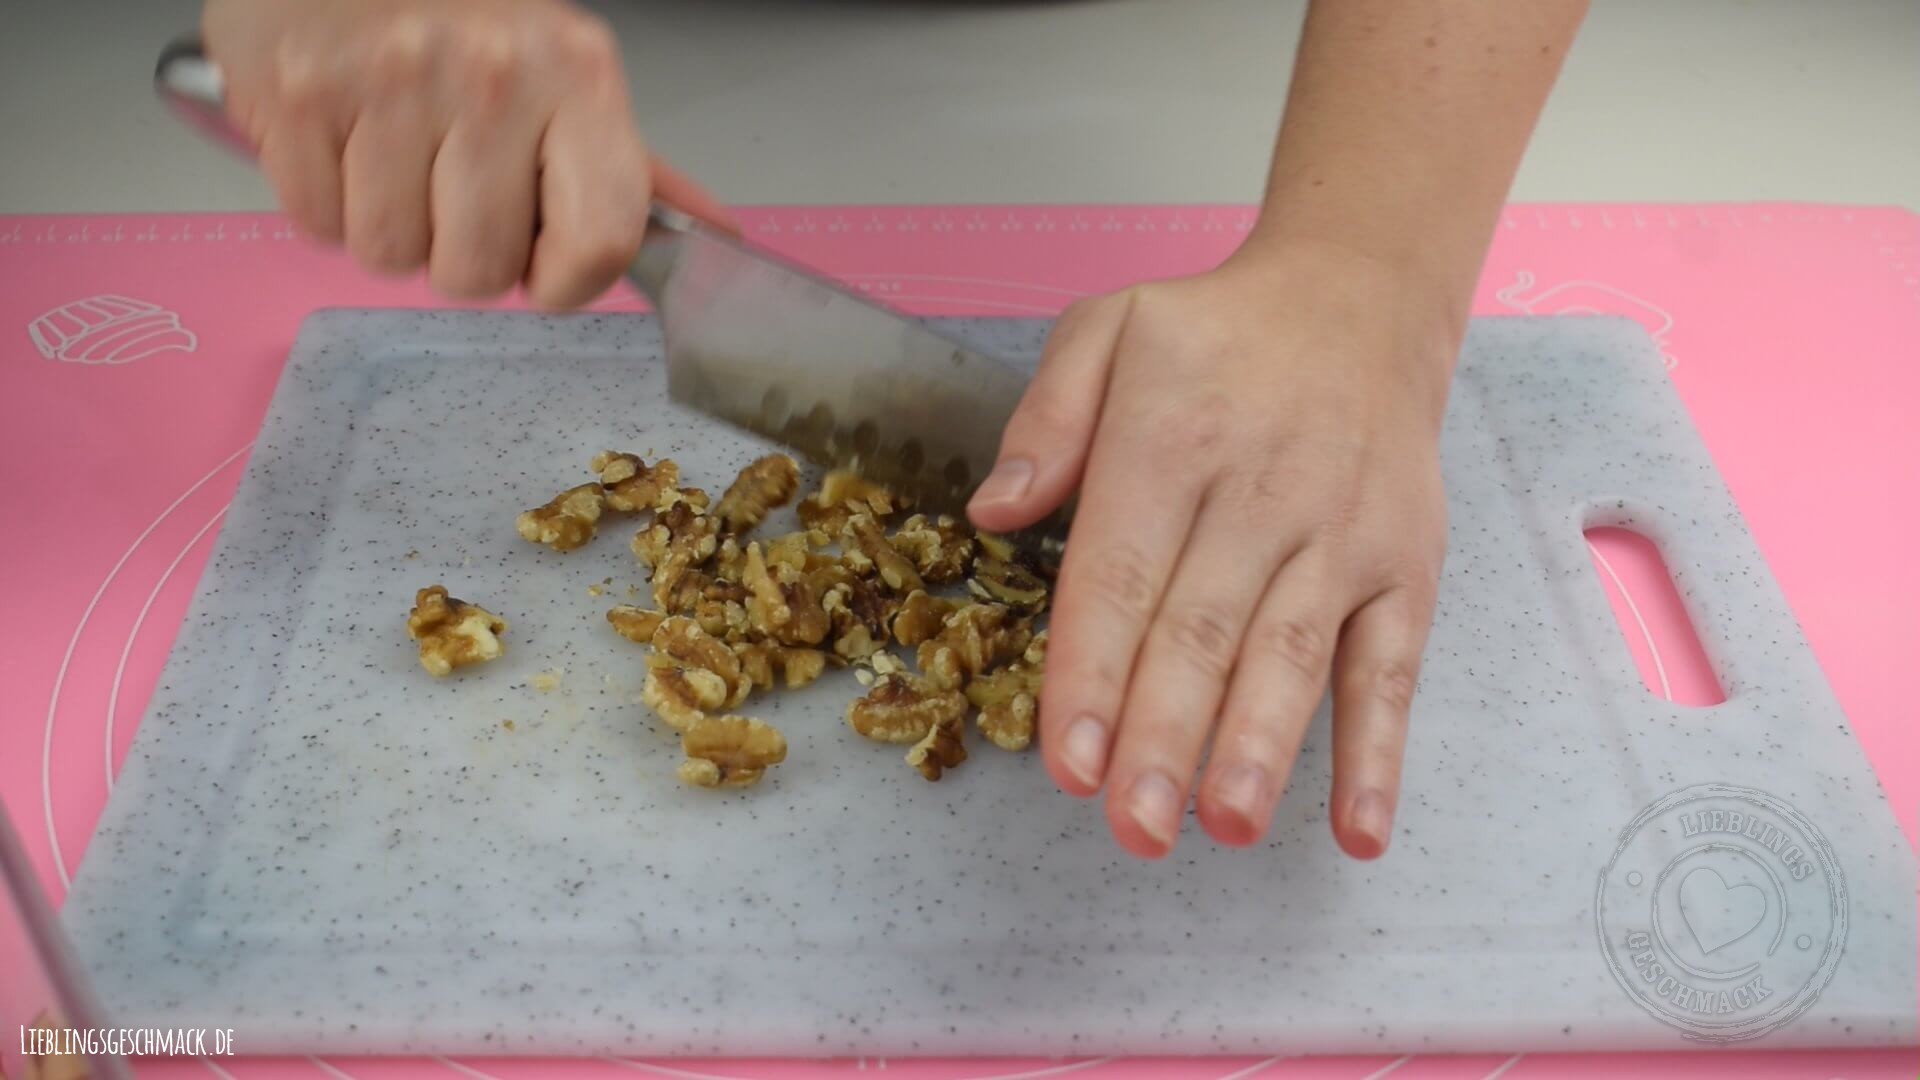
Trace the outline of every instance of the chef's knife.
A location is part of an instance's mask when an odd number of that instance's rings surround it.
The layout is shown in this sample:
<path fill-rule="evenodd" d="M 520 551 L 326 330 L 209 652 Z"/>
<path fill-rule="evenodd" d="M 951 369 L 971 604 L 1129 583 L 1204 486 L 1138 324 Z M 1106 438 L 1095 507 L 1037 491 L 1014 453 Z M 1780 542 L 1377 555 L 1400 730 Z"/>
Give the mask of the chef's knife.
<path fill-rule="evenodd" d="M 627 274 L 660 313 L 666 343 L 670 398 L 785 444 L 817 464 L 853 470 L 912 498 L 923 509 L 958 516 L 995 461 L 1000 437 L 1029 380 L 1021 371 L 666 207 L 655 207 L 646 240 Z M 155 73 L 156 90 L 195 126 L 247 155 L 253 149 L 225 118 L 221 72 L 194 40 L 182 38 L 163 51 Z M 1067 516 L 1062 512 L 1015 538 L 1052 560 L 1064 539 Z"/>

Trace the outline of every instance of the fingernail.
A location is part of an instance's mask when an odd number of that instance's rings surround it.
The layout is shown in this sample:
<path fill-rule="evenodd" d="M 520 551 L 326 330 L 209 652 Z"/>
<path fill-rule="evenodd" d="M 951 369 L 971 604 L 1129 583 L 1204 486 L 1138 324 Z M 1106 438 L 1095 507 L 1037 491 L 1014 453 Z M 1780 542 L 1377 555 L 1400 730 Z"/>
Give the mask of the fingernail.
<path fill-rule="evenodd" d="M 1034 472 L 1033 464 L 1025 458 L 1014 457 L 1000 461 L 972 497 L 970 505 L 977 506 L 1016 500 L 1025 495 L 1031 484 Z"/>
<path fill-rule="evenodd" d="M 1354 828 L 1371 839 L 1380 850 L 1384 851 L 1389 842 L 1392 822 L 1392 811 L 1387 799 L 1381 792 L 1369 790 L 1362 793 L 1355 799 L 1351 814 L 1351 823 Z"/>
<path fill-rule="evenodd" d="M 1177 786 L 1162 773 L 1150 770 L 1136 779 L 1128 795 L 1128 813 L 1144 832 L 1159 844 L 1170 847 L 1176 840 L 1182 808 L 1181 794 Z"/>
<path fill-rule="evenodd" d="M 1083 784 L 1090 787 L 1099 787 L 1106 762 L 1108 737 L 1105 724 L 1091 716 L 1084 716 L 1075 720 L 1069 727 L 1063 741 L 1063 756 L 1069 771 Z"/>
<path fill-rule="evenodd" d="M 1266 770 L 1254 764 L 1242 763 L 1231 766 L 1215 785 L 1215 795 L 1224 807 L 1248 823 L 1258 827 L 1265 807 L 1268 784 Z"/>

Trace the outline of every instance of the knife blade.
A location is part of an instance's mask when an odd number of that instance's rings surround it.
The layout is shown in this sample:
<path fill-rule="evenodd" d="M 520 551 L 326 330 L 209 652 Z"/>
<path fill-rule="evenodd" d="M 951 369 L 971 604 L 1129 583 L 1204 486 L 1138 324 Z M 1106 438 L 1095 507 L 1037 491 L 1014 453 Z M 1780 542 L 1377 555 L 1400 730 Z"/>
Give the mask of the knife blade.
<path fill-rule="evenodd" d="M 851 470 L 914 499 L 919 508 L 959 517 L 996 460 L 999 439 L 1027 384 L 1025 373 L 953 341 L 915 321 L 661 205 L 653 207 L 644 245 L 626 275 L 649 298 L 661 320 L 666 347 L 670 399 L 781 443 L 818 465 Z M 243 155 L 254 152 L 225 116 L 223 75 L 194 37 L 169 43 L 156 64 L 154 88 L 188 123 Z M 1072 504 L 1009 539 L 1049 564 L 1061 552 Z"/>
<path fill-rule="evenodd" d="M 657 210 L 655 234 L 628 274 L 654 302 L 663 321 L 671 399 L 789 446 L 818 465 L 848 469 L 914 498 L 921 509 L 958 515 L 994 465 L 1001 435 L 1029 380 L 1026 374 L 804 270 L 794 267 L 673 211 Z"/>

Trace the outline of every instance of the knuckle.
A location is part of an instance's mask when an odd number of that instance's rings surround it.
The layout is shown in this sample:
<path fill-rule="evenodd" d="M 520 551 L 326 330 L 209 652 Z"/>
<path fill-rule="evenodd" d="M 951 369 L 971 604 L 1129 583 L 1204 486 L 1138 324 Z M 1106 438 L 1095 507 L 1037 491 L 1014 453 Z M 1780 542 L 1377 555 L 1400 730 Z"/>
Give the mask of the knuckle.
<path fill-rule="evenodd" d="M 1088 584 L 1091 595 L 1120 617 L 1136 622 L 1144 621 L 1153 613 L 1158 597 L 1158 589 L 1147 570 L 1147 562 L 1131 549 L 1122 547 L 1114 550 L 1094 564 Z"/>
<path fill-rule="evenodd" d="M 427 69 L 434 49 L 435 27 L 431 21 L 417 14 L 401 14 L 392 19 L 376 42 L 370 64 L 370 74 L 375 83 L 388 88 L 403 86 L 416 81 Z"/>
<path fill-rule="evenodd" d="M 430 282 L 436 290 L 449 296 L 461 299 L 489 299 L 505 293 L 517 280 L 517 275 L 502 267 L 492 266 L 477 262 L 452 263 L 447 260 L 435 260 L 430 269 Z"/>
<path fill-rule="evenodd" d="M 560 24 L 558 35 L 558 45 L 562 54 L 577 73 L 590 78 L 618 69 L 620 62 L 620 49 L 617 36 L 603 19 L 588 12 L 576 12 Z"/>
<path fill-rule="evenodd" d="M 350 229 L 347 246 L 351 254 L 360 264 L 373 271 L 386 274 L 402 274 L 417 269 L 425 260 L 424 244 L 420 243 L 408 231 L 392 228 Z"/>
<path fill-rule="evenodd" d="M 1233 668 L 1237 643 L 1232 622 L 1220 608 L 1202 605 L 1182 607 L 1163 620 L 1163 635 L 1182 655 L 1188 662 L 1210 677 L 1224 678 Z"/>
<path fill-rule="evenodd" d="M 1286 617 L 1262 624 L 1250 645 L 1257 655 L 1284 664 L 1299 676 L 1317 680 L 1325 669 L 1331 654 L 1327 635 L 1309 621 L 1296 617 Z"/>
<path fill-rule="evenodd" d="M 461 59 L 469 89 L 476 104 L 483 106 L 497 106 L 511 96 L 520 83 L 523 67 L 516 37 L 507 26 L 481 25 L 470 29 L 462 44 Z"/>
<path fill-rule="evenodd" d="M 274 102 L 282 112 L 296 116 L 316 111 L 326 103 L 331 87 L 323 66 L 313 54 L 303 47 L 288 44 L 282 47 L 276 60 L 272 81 Z"/>
<path fill-rule="evenodd" d="M 1365 691 L 1381 704 L 1388 706 L 1394 716 L 1403 718 L 1411 707 L 1417 683 L 1417 671 L 1414 663 L 1401 659 L 1392 659 L 1375 664 L 1365 675 Z"/>

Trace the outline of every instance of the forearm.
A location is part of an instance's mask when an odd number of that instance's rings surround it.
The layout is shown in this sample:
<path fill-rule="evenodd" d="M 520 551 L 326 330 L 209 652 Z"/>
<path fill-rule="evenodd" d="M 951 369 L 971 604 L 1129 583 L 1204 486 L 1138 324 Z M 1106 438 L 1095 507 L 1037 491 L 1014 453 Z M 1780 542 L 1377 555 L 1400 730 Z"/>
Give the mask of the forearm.
<path fill-rule="evenodd" d="M 1443 320 L 1463 324 L 1485 251 L 1524 148 L 1588 4 L 1580 0 L 1313 0 L 1307 17 L 1260 222 L 1249 247 L 1294 241 L 1335 247 L 1405 268 L 1432 283 Z"/>

